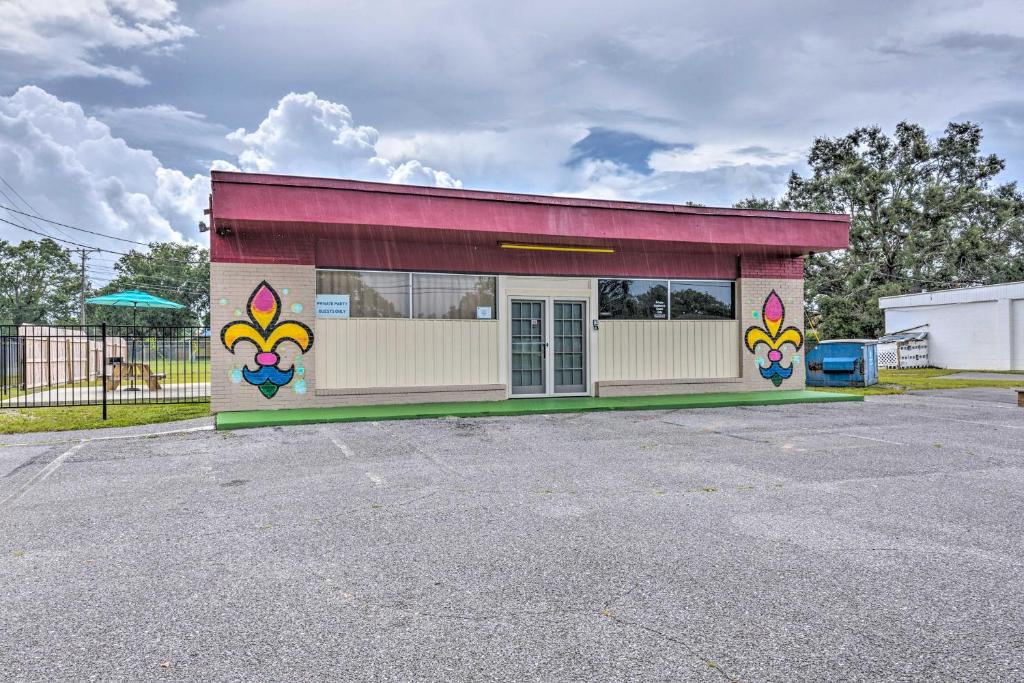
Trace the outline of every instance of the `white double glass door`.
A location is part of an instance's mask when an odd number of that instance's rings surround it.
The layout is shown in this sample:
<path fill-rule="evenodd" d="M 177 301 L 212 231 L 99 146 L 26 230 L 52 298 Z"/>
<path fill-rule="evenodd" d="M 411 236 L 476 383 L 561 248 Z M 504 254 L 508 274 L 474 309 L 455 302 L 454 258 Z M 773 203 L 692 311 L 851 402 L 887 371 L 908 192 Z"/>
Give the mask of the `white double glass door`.
<path fill-rule="evenodd" d="M 513 298 L 510 302 L 510 383 L 512 396 L 543 396 L 587 393 L 587 358 L 586 305 L 585 301 L 538 297 L 534 298 Z"/>

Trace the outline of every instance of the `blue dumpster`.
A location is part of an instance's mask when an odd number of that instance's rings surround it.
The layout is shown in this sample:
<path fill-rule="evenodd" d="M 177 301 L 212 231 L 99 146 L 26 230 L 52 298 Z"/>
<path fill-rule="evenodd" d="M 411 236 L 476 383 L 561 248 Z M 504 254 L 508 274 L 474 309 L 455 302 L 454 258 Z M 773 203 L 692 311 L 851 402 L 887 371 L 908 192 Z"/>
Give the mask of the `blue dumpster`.
<path fill-rule="evenodd" d="M 829 340 L 821 342 L 806 353 L 807 385 L 826 387 L 859 387 L 870 386 L 878 383 L 877 344 L 876 340 Z"/>

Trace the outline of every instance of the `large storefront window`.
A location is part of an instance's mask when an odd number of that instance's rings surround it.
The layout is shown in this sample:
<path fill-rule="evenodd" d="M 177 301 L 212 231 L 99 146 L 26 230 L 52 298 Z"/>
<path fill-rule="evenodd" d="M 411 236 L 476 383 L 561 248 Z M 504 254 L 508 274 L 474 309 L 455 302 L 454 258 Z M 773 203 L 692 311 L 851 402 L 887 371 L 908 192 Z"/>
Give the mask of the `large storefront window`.
<path fill-rule="evenodd" d="M 497 277 L 487 276 L 369 271 L 317 270 L 318 310 L 321 302 L 333 312 L 326 317 L 372 318 L 473 319 L 493 319 L 497 317 L 496 302 Z"/>
<path fill-rule="evenodd" d="M 730 320 L 734 318 L 734 286 L 732 282 L 707 282 L 671 281 L 671 318 L 686 320 Z"/>
<path fill-rule="evenodd" d="M 696 281 L 641 279 L 600 279 L 598 283 L 599 303 L 599 317 L 603 319 L 637 319 L 726 320 L 734 318 L 734 283 L 729 281 Z"/>
<path fill-rule="evenodd" d="M 409 274 L 393 272 L 347 271 L 319 270 L 317 274 L 317 294 L 348 295 L 349 308 L 348 317 L 357 318 L 409 318 Z"/>
<path fill-rule="evenodd" d="M 666 319 L 668 315 L 668 282 L 660 280 L 618 279 L 599 280 L 599 317 L 610 319 Z"/>
<path fill-rule="evenodd" d="M 412 274 L 412 313 L 414 318 L 448 319 L 488 319 L 496 317 L 496 278 L 491 276 L 435 274 Z"/>

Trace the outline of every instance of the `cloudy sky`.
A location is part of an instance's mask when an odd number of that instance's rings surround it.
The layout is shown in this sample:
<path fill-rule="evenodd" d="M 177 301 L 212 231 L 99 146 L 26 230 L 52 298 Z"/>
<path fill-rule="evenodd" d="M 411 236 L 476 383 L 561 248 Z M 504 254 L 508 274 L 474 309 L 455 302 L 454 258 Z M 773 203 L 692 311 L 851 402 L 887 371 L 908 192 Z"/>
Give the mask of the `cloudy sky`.
<path fill-rule="evenodd" d="M 321 0 L 0 0 L 0 204 L 127 239 L 203 241 L 195 228 L 206 200 L 210 167 L 512 191 L 727 205 L 750 195 L 777 195 L 816 135 L 841 135 L 860 125 L 891 126 L 905 118 L 938 133 L 949 120 L 973 119 L 984 125 L 986 150 L 1007 158 L 1006 180 L 1024 178 L 1024 4 L 1016 0 L 790 1 L 582 1 Z M 65 239 L 116 246 L 108 240 L 0 211 L 0 218 Z M 0 238 L 16 242 L 36 235 L 0 222 Z"/>

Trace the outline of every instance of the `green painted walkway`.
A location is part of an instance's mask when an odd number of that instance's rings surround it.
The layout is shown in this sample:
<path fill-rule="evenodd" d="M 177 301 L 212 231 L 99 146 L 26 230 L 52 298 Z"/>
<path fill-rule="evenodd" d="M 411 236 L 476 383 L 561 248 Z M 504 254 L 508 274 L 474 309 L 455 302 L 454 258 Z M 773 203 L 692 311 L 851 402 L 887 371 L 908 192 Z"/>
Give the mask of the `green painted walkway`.
<path fill-rule="evenodd" d="M 649 396 L 611 397 L 582 397 L 515 399 L 502 401 L 491 401 L 361 406 L 222 412 L 216 415 L 216 429 L 232 429 L 337 422 L 374 421 L 450 417 L 484 417 L 610 410 L 635 410 L 701 408 L 857 401 L 862 401 L 863 397 L 858 395 L 797 390 Z"/>

